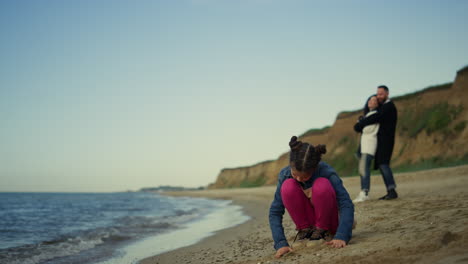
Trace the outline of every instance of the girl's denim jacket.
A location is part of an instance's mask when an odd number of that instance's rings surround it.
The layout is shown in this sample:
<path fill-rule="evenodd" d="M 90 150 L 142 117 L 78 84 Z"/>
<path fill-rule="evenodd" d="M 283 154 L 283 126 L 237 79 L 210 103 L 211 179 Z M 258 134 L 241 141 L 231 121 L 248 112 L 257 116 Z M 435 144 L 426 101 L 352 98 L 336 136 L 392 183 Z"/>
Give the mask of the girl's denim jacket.
<path fill-rule="evenodd" d="M 354 220 L 354 206 L 347 191 L 344 187 L 341 180 L 333 168 L 324 162 L 320 162 L 312 177 L 307 181 L 301 184 L 304 189 L 310 188 L 316 179 L 320 177 L 327 178 L 331 183 L 336 193 L 339 213 L 339 225 L 336 233 L 333 239 L 338 239 L 346 241 L 348 243 L 352 235 L 352 228 Z M 290 167 L 289 165 L 280 171 L 278 178 L 278 183 L 274 198 L 269 211 L 269 220 L 274 242 L 274 247 L 276 250 L 282 247 L 289 246 L 284 233 L 284 229 L 282 223 L 285 208 L 282 201 L 281 194 L 281 186 L 286 179 L 292 178 Z"/>

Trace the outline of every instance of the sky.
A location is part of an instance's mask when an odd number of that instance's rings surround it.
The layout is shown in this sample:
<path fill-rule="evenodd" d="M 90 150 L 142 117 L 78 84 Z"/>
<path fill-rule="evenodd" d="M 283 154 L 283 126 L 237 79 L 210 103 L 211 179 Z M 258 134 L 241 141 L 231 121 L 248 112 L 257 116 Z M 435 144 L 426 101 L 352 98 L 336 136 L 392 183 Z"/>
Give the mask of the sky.
<path fill-rule="evenodd" d="M 429 86 L 453 81 L 457 71 L 468 64 L 468 16 L 468 1 L 392 1 L 208 0 L 126 1 L 117 0 L 44 1 L 0 1 L 0 192 L 114 192 L 166 185 L 192 187 L 205 186 L 215 181 L 221 169 L 252 165 L 265 160 L 275 159 L 287 150 L 291 135 L 299 135 L 310 129 L 332 125 L 339 112 L 359 109 L 379 84 L 387 84 L 391 96 L 403 95 Z"/>

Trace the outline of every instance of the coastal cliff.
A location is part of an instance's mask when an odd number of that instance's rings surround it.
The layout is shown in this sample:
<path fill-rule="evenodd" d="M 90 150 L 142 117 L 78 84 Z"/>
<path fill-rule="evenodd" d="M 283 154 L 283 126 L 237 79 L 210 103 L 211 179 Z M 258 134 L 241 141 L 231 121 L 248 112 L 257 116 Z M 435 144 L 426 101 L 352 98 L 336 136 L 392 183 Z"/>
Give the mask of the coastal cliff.
<path fill-rule="evenodd" d="M 468 163 L 468 129 L 466 128 L 468 121 L 468 66 L 457 72 L 454 82 L 430 87 L 410 94 L 392 98 L 398 110 L 398 119 L 395 144 L 391 164 L 395 171 L 403 171 L 424 169 L 443 166 L 449 166 Z M 320 129 L 312 129 L 300 136 L 300 140 L 314 144 L 326 144 L 328 152 L 322 159 L 333 166 L 341 177 L 357 175 L 357 161 L 354 155 L 359 143 L 359 135 L 353 131 L 353 126 L 362 112 L 361 110 L 339 113 L 333 125 Z M 220 188 L 251 187 L 276 184 L 278 171 L 288 164 L 288 153 L 283 153 L 275 160 L 261 162 L 251 166 L 235 168 L 226 168 L 221 170 L 215 182 L 209 185 L 210 189 Z"/>

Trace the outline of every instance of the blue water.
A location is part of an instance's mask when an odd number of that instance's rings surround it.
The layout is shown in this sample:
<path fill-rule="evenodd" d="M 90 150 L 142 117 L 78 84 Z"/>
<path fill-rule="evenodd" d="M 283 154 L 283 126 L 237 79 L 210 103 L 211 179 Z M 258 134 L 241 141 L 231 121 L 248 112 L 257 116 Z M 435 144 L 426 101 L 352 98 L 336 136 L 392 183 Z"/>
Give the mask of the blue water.
<path fill-rule="evenodd" d="M 168 197 L 152 193 L 130 192 L 128 193 L 0 193 L 0 263 L 40 264 L 45 263 L 57 264 L 62 263 L 96 263 L 103 262 L 118 263 L 128 263 L 129 257 L 132 263 L 145 257 L 186 245 L 188 240 L 193 243 L 217 230 L 238 224 L 248 219 L 240 213 L 240 209 L 232 205 L 227 201 L 212 200 L 199 198 L 180 198 Z M 185 229 L 189 235 L 180 234 L 186 238 L 185 244 L 173 243 L 166 237 L 183 232 Z M 222 220 L 223 210 L 230 210 L 231 219 Z M 204 233 L 192 232 L 195 226 Z M 128 250 L 136 245 L 139 250 Z"/>

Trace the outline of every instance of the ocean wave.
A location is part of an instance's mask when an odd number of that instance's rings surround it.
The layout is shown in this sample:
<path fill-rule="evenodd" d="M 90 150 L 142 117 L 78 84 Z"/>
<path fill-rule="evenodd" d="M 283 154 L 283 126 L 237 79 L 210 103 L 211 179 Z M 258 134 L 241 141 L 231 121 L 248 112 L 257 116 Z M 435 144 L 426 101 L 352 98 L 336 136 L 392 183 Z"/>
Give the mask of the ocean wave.
<path fill-rule="evenodd" d="M 134 217 L 124 217 L 117 222 L 117 226 L 102 228 L 98 228 L 64 236 L 34 244 L 30 244 L 6 249 L 0 249 L 0 263 L 19 264 L 40 264 L 45 262 L 51 260 L 72 255 L 76 255 L 99 246 L 107 245 L 111 247 L 118 243 L 125 243 L 142 237 L 149 234 L 153 234 L 162 233 L 178 227 L 170 222 L 160 222 L 150 217 Z"/>
<path fill-rule="evenodd" d="M 51 259 L 72 255 L 95 247 L 95 246 L 103 243 L 102 239 L 91 239 L 83 237 L 74 237 L 76 238 L 61 239 L 43 242 L 36 244 L 26 245 L 18 247 L 0 250 L 0 263 L 19 264 L 38 264 Z"/>

